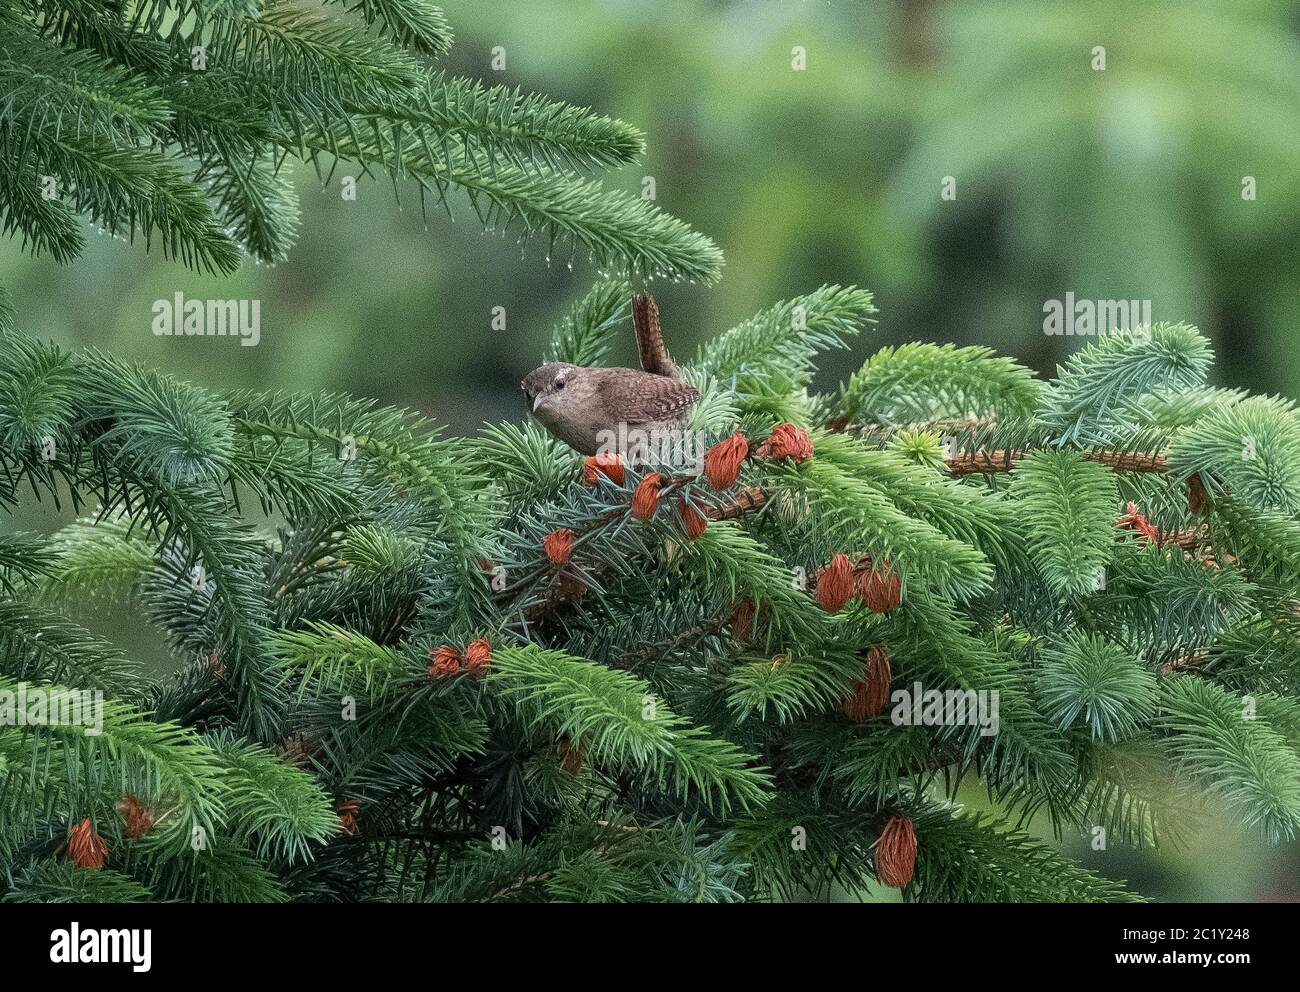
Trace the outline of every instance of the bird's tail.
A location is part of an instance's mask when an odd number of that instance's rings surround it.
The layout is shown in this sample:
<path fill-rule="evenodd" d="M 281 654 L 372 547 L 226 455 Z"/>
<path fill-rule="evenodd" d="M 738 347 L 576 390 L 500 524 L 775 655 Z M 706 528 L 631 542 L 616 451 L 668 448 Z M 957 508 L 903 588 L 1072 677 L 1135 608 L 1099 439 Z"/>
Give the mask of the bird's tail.
<path fill-rule="evenodd" d="M 641 366 L 647 372 L 665 376 L 680 380 L 680 372 L 672 361 L 663 340 L 660 324 L 658 307 L 653 298 L 647 295 L 634 295 L 632 299 L 632 312 Z"/>

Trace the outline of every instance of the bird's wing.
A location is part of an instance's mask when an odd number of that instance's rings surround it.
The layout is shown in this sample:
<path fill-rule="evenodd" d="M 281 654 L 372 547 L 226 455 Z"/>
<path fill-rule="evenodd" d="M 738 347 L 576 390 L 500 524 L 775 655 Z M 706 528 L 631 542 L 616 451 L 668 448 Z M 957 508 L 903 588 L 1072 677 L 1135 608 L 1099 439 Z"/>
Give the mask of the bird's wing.
<path fill-rule="evenodd" d="M 634 424 L 673 420 L 685 415 L 699 398 L 697 390 L 688 384 L 659 375 L 631 369 L 607 369 L 599 384 L 599 389 L 607 399 L 610 409 L 616 410 L 620 418 L 630 424 Z"/>

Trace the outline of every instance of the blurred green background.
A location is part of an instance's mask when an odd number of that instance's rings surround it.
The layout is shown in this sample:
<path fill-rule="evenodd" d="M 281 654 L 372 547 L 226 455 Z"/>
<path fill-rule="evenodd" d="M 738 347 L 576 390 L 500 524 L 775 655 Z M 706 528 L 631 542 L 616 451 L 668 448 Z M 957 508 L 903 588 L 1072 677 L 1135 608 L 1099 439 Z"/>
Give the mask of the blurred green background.
<path fill-rule="evenodd" d="M 644 163 L 608 177 L 608 184 L 636 191 L 653 175 L 659 205 L 716 239 L 728 258 L 719 286 L 655 286 L 670 347 L 684 359 L 705 339 L 778 300 L 832 281 L 872 288 L 882 313 L 852 354 L 828 356 L 820 383 L 833 384 L 880 346 L 916 339 L 990 345 L 1049 375 L 1078 339 L 1043 335 L 1043 303 L 1064 298 L 1151 300 L 1153 319 L 1194 322 L 1213 339 L 1219 384 L 1298 396 L 1300 251 L 1300 15 L 1287 0 L 1093 0 L 1089 3 L 802 0 L 446 0 L 458 38 L 447 69 L 548 93 L 633 122 L 648 135 Z M 454 223 L 434 207 L 425 221 L 413 188 L 396 204 L 388 181 L 361 179 L 355 203 L 302 171 L 302 236 L 289 262 L 271 269 L 247 264 L 234 279 L 207 278 L 103 236 L 69 267 L 25 257 L 18 242 L 0 242 L 0 280 L 13 291 L 25 329 L 70 346 L 96 346 L 211 386 L 345 390 L 412 407 L 460 432 L 521 414 L 518 379 L 539 362 L 550 324 L 599 276 L 583 258 L 546 262 L 542 244 L 526 250 L 481 231 L 473 211 L 461 203 Z M 1062 842 L 1090 865 L 1161 899 L 1300 899 L 1300 846 L 1271 849 L 1213 816 L 1184 850 L 1093 852 L 1077 837 Z M 260 299 L 262 344 L 248 349 L 229 338 L 155 338 L 150 330 L 152 302 L 180 291 L 187 296 Z M 508 53 L 504 73 L 488 67 L 494 45 Z M 507 332 L 489 327 L 496 306 L 506 307 Z M 946 176 L 956 178 L 956 200 L 939 197 Z M 806 70 L 791 68 L 795 45 L 806 49 Z M 1246 176 L 1255 179 L 1257 199 L 1241 196 Z M 1105 70 L 1094 69 L 1096 46 L 1105 48 Z M 619 360 L 634 363 L 631 338 Z"/>

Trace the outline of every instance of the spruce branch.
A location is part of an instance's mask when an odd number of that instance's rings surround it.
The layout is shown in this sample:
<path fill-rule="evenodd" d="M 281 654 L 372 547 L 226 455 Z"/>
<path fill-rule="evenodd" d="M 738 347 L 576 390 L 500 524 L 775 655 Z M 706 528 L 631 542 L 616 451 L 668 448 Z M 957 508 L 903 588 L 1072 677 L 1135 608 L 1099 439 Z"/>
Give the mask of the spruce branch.
<path fill-rule="evenodd" d="M 309 160 L 327 181 L 341 159 L 392 182 L 395 195 L 406 180 L 450 211 L 452 188 L 464 192 L 486 228 L 516 228 L 520 239 L 543 238 L 552 253 L 585 250 L 603 270 L 712 282 L 720 271 L 722 255 L 713 242 L 641 199 L 606 188 L 583 173 L 626 165 L 642 153 L 645 139 L 632 125 L 561 101 L 430 71 L 421 60 L 446 54 L 452 34 L 440 9 L 421 0 L 324 0 L 314 5 L 238 0 L 150 0 L 123 11 L 79 0 L 43 0 L 26 8 L 4 9 L 0 30 L 0 74 L 7 97 L 0 111 L 0 212 L 4 231 L 22 236 L 25 249 L 67 262 L 85 248 L 79 213 L 126 240 L 139 240 L 192 268 L 229 274 L 247 253 L 266 263 L 285 258 L 297 229 L 296 197 L 286 178 L 286 159 Z"/>
<path fill-rule="evenodd" d="M 1002 821 L 1040 811 L 1062 836 L 1096 826 L 1138 846 L 1188 835 L 1209 798 L 1274 842 L 1294 836 L 1300 811 L 1300 535 L 1288 495 L 1293 408 L 1203 386 L 1202 346 L 1182 328 L 1100 347 L 1045 384 L 986 352 L 917 347 L 881 354 L 845 390 L 857 422 L 833 423 L 837 399 L 807 395 L 816 349 L 845 340 L 870 312 L 866 293 L 829 289 L 780 307 L 707 346 L 687 374 L 704 387 L 697 415 L 711 441 L 702 476 L 577 458 L 532 426 L 500 425 L 473 439 L 448 438 L 418 415 L 335 394 L 282 395 L 207 391 L 93 351 L 71 354 L 5 329 L 0 338 L 0 501 L 8 511 L 31 498 L 84 513 L 49 539 L 10 529 L 0 536 L 0 707 L 20 686 L 105 690 L 103 735 L 64 726 L 0 727 L 0 891 L 5 899 L 306 900 L 759 900 L 898 886 L 913 900 L 1112 900 L 1134 896 Z M 603 361 L 624 314 L 625 287 L 599 285 L 557 325 L 551 356 Z M 159 632 L 175 669 L 149 674 L 89 627 L 102 605 L 130 608 Z M 976 719 L 919 720 L 896 692 L 918 688 L 974 706 Z M 970 780 L 987 788 L 999 818 L 973 815 L 951 804 Z M 205 17 L 256 17 L 258 12 L 204 3 Z M 1255 465 L 1229 442 L 1237 430 L 1254 437 Z M 85 134 L 115 126 L 106 106 Z M 1118 385 L 1108 407 L 1100 369 Z"/>

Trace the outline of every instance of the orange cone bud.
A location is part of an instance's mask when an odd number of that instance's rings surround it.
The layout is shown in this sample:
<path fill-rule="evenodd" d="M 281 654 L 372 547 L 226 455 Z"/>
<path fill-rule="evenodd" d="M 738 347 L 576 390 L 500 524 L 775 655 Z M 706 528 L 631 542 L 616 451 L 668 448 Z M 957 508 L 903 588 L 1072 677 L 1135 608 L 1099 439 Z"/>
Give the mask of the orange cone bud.
<path fill-rule="evenodd" d="M 559 528 L 544 536 L 543 547 L 548 558 L 553 565 L 559 566 L 567 563 L 570 557 L 575 536 L 572 530 L 565 528 Z"/>
<path fill-rule="evenodd" d="M 829 613 L 837 613 L 845 606 L 853 594 L 854 582 L 852 562 L 845 553 L 837 553 L 832 558 L 831 563 L 818 574 L 816 585 L 816 599 L 822 609 Z"/>
<path fill-rule="evenodd" d="M 706 454 L 704 464 L 704 473 L 709 483 L 714 489 L 723 490 L 731 487 L 737 480 L 741 466 L 749 452 L 748 442 L 744 435 L 738 432 L 714 445 Z"/>
<path fill-rule="evenodd" d="M 631 504 L 632 516 L 637 519 L 646 520 L 653 516 L 658 506 L 662 476 L 658 473 L 648 473 L 638 484 L 633 493 Z"/>

